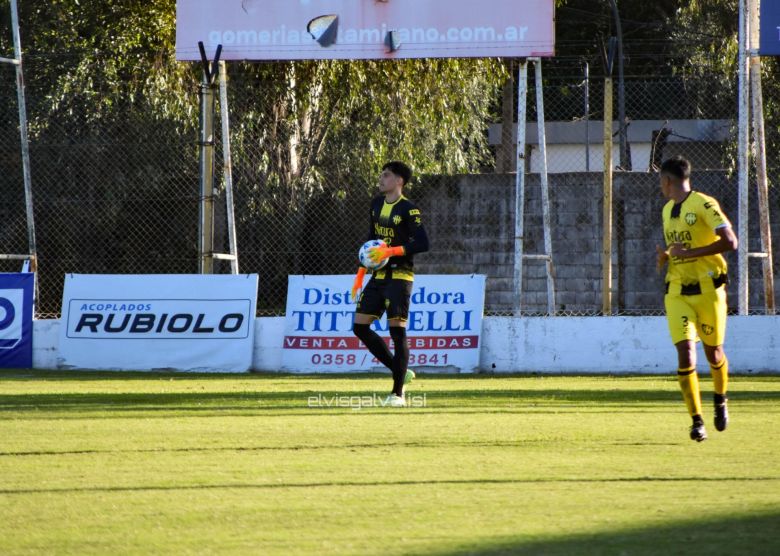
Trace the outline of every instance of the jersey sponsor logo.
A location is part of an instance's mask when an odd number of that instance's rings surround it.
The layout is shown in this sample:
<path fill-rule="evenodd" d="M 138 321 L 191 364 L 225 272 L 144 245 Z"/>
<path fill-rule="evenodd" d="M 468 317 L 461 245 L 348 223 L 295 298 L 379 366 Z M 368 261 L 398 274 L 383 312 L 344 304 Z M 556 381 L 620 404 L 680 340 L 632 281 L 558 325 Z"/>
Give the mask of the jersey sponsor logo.
<path fill-rule="evenodd" d="M 712 207 L 712 203 L 708 202 L 705 202 L 703 206 L 705 210 L 706 209 L 710 209 Z"/>
<path fill-rule="evenodd" d="M 420 210 L 418 209 L 412 209 L 408 211 L 410 216 L 420 215 Z"/>
<path fill-rule="evenodd" d="M 697 217 L 695 213 L 689 212 L 690 213 L 686 213 L 685 218 L 686 223 L 690 226 L 692 226 L 696 223 L 697 219 Z"/>
<path fill-rule="evenodd" d="M 375 234 L 380 237 L 383 237 L 385 242 L 388 243 L 388 238 L 395 238 L 395 233 L 392 227 L 382 226 L 375 222 L 374 227 Z"/>
<path fill-rule="evenodd" d="M 666 233 L 667 243 L 675 243 L 692 242 L 692 236 L 690 231 L 669 231 Z"/>

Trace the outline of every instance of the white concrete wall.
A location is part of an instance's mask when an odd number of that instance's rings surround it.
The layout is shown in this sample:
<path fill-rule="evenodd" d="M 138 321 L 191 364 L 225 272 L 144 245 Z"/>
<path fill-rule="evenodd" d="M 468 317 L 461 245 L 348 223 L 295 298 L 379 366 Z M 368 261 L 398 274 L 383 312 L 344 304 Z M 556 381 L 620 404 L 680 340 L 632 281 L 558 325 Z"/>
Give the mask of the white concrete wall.
<path fill-rule="evenodd" d="M 253 369 L 257 371 L 280 371 L 282 364 L 282 348 L 284 335 L 285 321 L 285 317 L 266 317 L 256 319 Z"/>
<path fill-rule="evenodd" d="M 548 173 L 585 172 L 587 167 L 586 163 L 587 157 L 584 144 L 547 144 Z M 630 146 L 633 171 L 646 172 L 649 166 L 652 147 L 652 143 L 632 142 Z M 604 150 L 603 145 L 591 143 L 589 152 L 590 158 L 589 172 L 603 172 L 603 156 Z M 537 145 L 533 145 L 531 149 L 530 164 L 530 173 L 537 173 L 541 171 L 541 153 Z M 619 143 L 616 138 L 613 148 L 613 161 L 615 167 L 620 163 Z"/>
<path fill-rule="evenodd" d="M 585 373 L 619 373 L 668 374 L 674 371 L 677 365 L 676 351 L 670 339 L 665 317 L 576 317 L 532 318 L 493 317 L 484 319 L 481 359 L 481 369 L 499 372 Z M 725 348 L 732 373 L 780 372 L 780 317 L 751 316 L 747 317 L 729 317 Z M 706 368 L 704 353 L 699 345 L 699 368 Z"/>
<path fill-rule="evenodd" d="M 669 337 L 665 317 L 532 317 L 528 318 L 488 317 L 483 320 L 481 367 L 484 372 L 594 373 L 613 373 L 672 374 L 676 368 L 676 353 Z M 731 316 L 728 320 L 728 329 L 725 347 L 731 370 L 734 374 L 760 372 L 780 373 L 780 316 Z M 284 317 L 257 318 L 255 330 L 254 371 L 278 371 L 281 367 Z M 39 369 L 56 369 L 59 328 L 59 320 L 35 320 L 34 324 L 33 365 Z M 699 347 L 700 369 L 706 369 L 703 351 Z M 425 369 L 432 373 L 435 368 Z"/>

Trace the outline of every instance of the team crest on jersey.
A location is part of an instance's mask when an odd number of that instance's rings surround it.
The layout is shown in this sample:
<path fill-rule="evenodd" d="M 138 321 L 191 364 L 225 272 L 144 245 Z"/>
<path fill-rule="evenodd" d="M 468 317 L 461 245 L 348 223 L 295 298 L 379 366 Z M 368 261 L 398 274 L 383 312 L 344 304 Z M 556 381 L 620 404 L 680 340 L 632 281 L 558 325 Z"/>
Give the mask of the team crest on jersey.
<path fill-rule="evenodd" d="M 692 213 L 688 212 L 690 213 L 686 213 L 685 218 L 686 223 L 690 226 L 692 226 L 696 223 L 697 219 L 696 213 Z"/>
<path fill-rule="evenodd" d="M 709 325 L 703 324 L 702 327 L 702 332 L 706 335 L 710 335 L 714 332 L 714 328 L 713 327 Z"/>
<path fill-rule="evenodd" d="M 401 216 L 397 215 L 396 214 L 393 218 L 393 222 L 396 226 L 397 225 L 401 222 L 402 218 Z"/>

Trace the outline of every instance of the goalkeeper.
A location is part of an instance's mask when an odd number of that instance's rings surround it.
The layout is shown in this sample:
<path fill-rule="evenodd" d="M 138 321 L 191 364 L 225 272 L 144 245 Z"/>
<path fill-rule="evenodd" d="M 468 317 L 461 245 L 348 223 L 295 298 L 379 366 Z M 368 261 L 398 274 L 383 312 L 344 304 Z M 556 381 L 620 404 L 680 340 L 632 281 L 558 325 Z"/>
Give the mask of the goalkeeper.
<path fill-rule="evenodd" d="M 429 243 L 422 221 L 420 210 L 403 195 L 403 188 L 411 179 L 412 171 L 405 163 L 394 161 L 384 165 L 379 178 L 379 196 L 373 199 L 370 209 L 370 226 L 368 239 L 382 239 L 388 247 L 376 247 L 369 251 L 369 258 L 378 263 L 385 259 L 390 259 L 383 268 L 374 271 L 364 290 L 359 294 L 366 271 L 365 267 L 360 267 L 351 291 L 353 300 L 358 299 L 354 317 L 353 332 L 379 361 L 391 370 L 393 378 L 393 389 L 385 404 L 392 407 L 401 407 L 405 405 L 404 384 L 414 377 L 414 372 L 408 371 L 409 351 L 406 336 L 406 329 L 414 277 L 413 256 L 429 250 Z M 370 326 L 374 320 L 381 318 L 386 310 L 390 335 L 395 346 L 392 354 L 385 342 Z"/>

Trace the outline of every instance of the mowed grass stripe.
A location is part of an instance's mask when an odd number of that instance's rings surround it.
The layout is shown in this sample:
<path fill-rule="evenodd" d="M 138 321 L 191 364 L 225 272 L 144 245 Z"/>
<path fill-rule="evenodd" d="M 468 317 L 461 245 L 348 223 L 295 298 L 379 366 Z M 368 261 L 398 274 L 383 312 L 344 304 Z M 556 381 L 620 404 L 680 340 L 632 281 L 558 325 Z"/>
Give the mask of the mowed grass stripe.
<path fill-rule="evenodd" d="M 702 380 L 710 440 L 700 445 L 687 440 L 688 419 L 674 377 L 421 376 L 411 391 L 426 395 L 427 407 L 402 410 L 307 406 L 309 396 L 367 396 L 387 393 L 388 376 L 196 375 L 1 371 L 0 382 L 0 554 L 189 554 L 212 553 L 249 554 L 574 554 L 780 554 L 780 475 L 777 471 L 779 377 L 733 377 L 732 423 L 728 431 L 717 434 L 711 424 L 710 381 Z"/>

